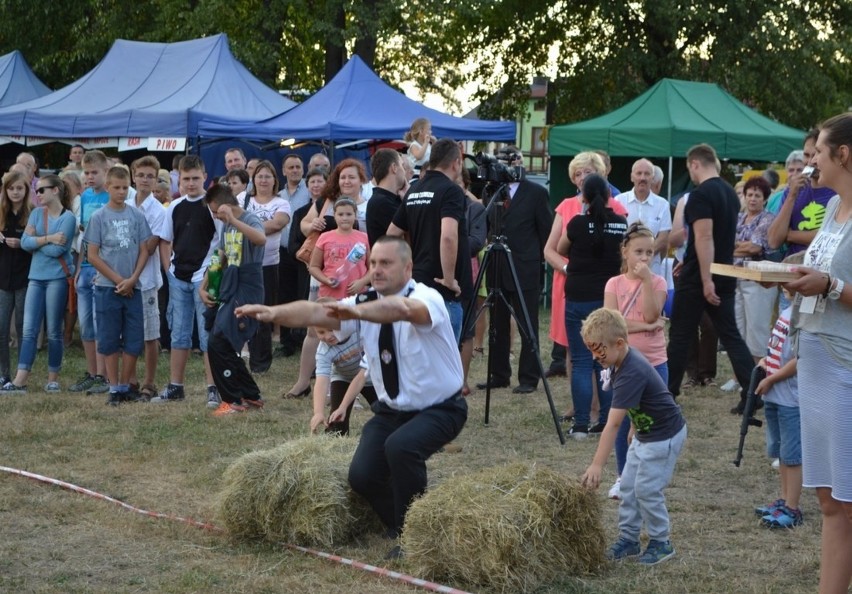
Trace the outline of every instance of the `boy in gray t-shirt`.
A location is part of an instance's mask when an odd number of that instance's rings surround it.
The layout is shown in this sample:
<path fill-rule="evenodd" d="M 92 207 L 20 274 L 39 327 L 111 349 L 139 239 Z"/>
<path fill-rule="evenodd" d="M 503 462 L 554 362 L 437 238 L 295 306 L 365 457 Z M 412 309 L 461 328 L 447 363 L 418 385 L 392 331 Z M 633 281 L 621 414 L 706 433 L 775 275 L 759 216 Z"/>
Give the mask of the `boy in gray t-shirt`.
<path fill-rule="evenodd" d="M 137 357 L 143 352 L 144 342 L 142 296 L 138 286 L 140 276 L 149 256 L 146 242 L 151 236 L 151 231 L 143 215 L 135 208 L 125 204 L 129 189 L 130 175 L 123 167 L 113 167 L 107 172 L 106 187 L 109 194 L 109 202 L 93 214 L 85 233 L 88 260 L 97 271 L 94 292 L 95 309 L 98 321 L 96 330 L 97 350 L 104 357 L 110 392 L 107 403 L 114 406 L 126 401 L 138 399 L 138 394 L 129 393 L 129 379 Z M 119 377 L 119 351 L 124 359 Z"/>
<path fill-rule="evenodd" d="M 619 538 L 610 548 L 607 555 L 612 561 L 640 554 L 640 532 L 644 522 L 649 538 L 648 546 L 638 559 L 640 564 L 653 565 L 673 557 L 674 550 L 669 539 L 669 520 L 663 491 L 670 481 L 677 459 L 686 439 L 686 424 L 678 406 L 659 375 L 639 351 L 628 346 L 628 332 L 626 322 L 618 311 L 602 308 L 591 313 L 582 325 L 582 337 L 587 347 L 601 366 L 612 369 L 612 405 L 593 460 L 582 477 L 582 484 L 595 490 L 599 485 L 603 468 L 613 448 L 616 436 L 625 416 L 629 416 L 636 434 L 629 448 L 620 486 L 621 498 L 619 513 Z"/>

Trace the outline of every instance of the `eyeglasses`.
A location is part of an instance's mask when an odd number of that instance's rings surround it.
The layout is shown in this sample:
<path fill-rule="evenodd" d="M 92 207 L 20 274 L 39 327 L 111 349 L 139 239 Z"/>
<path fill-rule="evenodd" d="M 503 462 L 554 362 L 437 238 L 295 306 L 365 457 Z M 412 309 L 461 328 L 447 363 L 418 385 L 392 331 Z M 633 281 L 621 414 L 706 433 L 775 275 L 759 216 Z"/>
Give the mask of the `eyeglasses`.
<path fill-rule="evenodd" d="M 36 188 L 35 192 L 40 195 L 42 195 L 49 189 L 54 189 L 57 187 L 53 186 L 46 186 L 42 187 Z"/>
<path fill-rule="evenodd" d="M 136 174 L 134 177 L 137 179 L 145 179 L 150 180 L 157 179 L 157 176 L 152 174 Z"/>

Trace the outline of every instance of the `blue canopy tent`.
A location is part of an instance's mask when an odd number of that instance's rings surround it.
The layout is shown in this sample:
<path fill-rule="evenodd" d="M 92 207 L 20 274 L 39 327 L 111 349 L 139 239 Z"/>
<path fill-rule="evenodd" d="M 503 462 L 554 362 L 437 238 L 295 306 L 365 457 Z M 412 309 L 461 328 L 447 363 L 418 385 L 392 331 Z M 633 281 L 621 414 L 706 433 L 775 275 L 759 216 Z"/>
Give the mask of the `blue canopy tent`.
<path fill-rule="evenodd" d="M 4 107 L 14 105 L 49 94 L 50 90 L 32 71 L 21 53 L 16 50 L 0 57 L 0 107 Z"/>
<path fill-rule="evenodd" d="M 323 88 L 288 112 L 241 128 L 239 120 L 232 117 L 203 117 L 197 126 L 201 137 L 219 137 L 236 136 L 249 140 L 274 140 L 292 138 L 300 140 L 326 140 L 338 142 L 366 139 L 401 139 L 414 120 L 422 116 L 430 120 L 434 136 L 470 140 L 512 141 L 515 136 L 515 123 L 477 120 L 455 117 L 427 107 L 389 86 L 367 66 L 359 56 L 353 56 L 347 63 Z"/>
<path fill-rule="evenodd" d="M 220 34 L 211 37 L 168 44 L 117 40 L 100 63 L 80 79 L 61 89 L 42 97 L 0 110 L 0 135 L 35 136 L 53 138 L 120 137 L 175 137 L 192 139 L 198 136 L 198 121 L 204 118 L 228 116 L 241 127 L 283 112 L 295 105 L 253 76 L 231 53 L 226 35 Z"/>

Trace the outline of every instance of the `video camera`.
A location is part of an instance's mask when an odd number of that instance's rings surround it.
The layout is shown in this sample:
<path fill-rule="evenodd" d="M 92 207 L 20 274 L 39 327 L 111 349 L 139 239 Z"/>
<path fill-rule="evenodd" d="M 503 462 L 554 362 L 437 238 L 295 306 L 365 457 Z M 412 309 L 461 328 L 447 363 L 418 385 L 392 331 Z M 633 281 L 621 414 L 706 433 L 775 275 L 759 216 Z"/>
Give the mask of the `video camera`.
<path fill-rule="evenodd" d="M 474 159 L 478 167 L 477 172 L 477 178 L 486 182 L 507 183 L 517 182 L 523 180 L 525 176 L 525 171 L 523 165 L 511 165 L 511 162 L 516 158 L 516 153 L 503 151 L 498 153 L 498 157 L 481 152 L 477 153 Z"/>

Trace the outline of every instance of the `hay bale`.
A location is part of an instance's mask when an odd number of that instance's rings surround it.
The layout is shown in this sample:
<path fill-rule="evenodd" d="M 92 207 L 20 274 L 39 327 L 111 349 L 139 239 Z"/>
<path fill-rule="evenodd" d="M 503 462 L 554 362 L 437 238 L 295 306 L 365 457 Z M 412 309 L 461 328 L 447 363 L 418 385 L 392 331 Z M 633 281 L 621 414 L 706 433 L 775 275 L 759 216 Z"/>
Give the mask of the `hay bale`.
<path fill-rule="evenodd" d="M 604 532 L 602 527 L 600 501 L 597 495 L 551 470 L 517 463 L 450 479 L 431 490 L 413 503 L 407 513 L 401 548 L 406 552 L 406 566 L 415 575 L 472 589 L 485 589 L 503 592 L 528 592 L 560 576 L 589 574 L 598 570 L 604 562 Z"/>
<path fill-rule="evenodd" d="M 238 539 L 266 539 L 273 542 L 283 541 L 304 546 L 331 547 L 348 541 L 356 534 L 379 529 L 381 523 L 364 500 L 352 492 L 347 479 L 348 469 L 356 443 L 353 439 L 337 437 L 311 437 L 291 441 L 273 449 L 248 453 L 233 463 L 224 473 L 224 486 L 216 501 L 217 516 L 231 536 Z"/>

